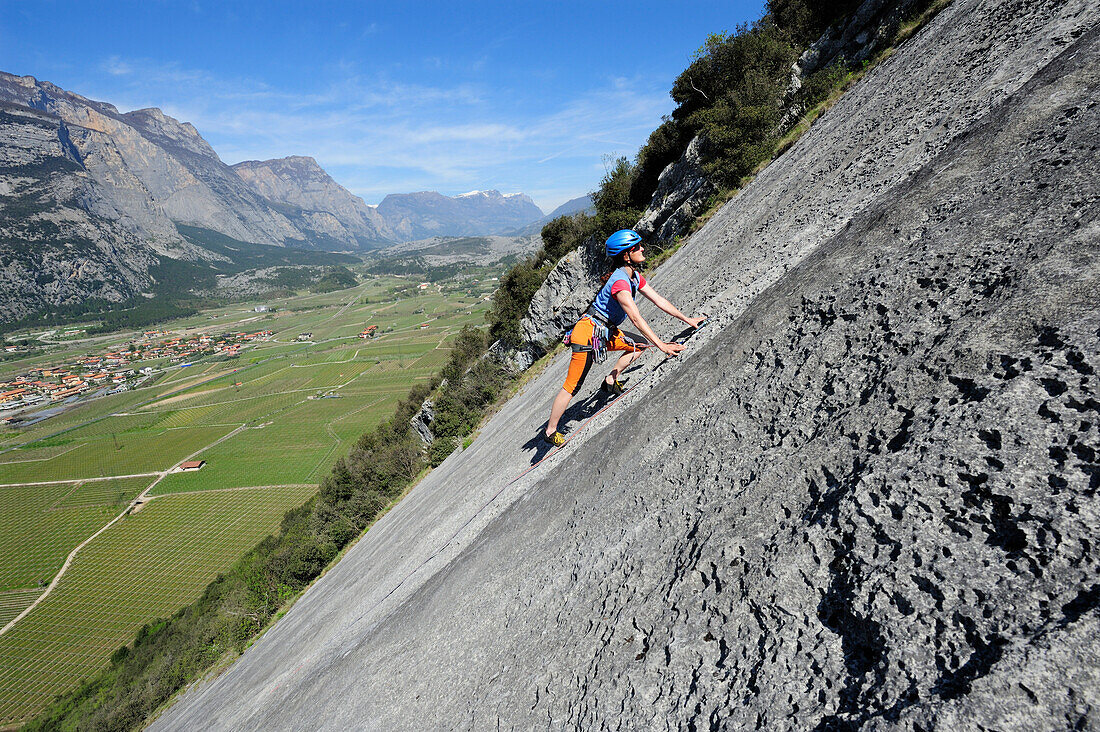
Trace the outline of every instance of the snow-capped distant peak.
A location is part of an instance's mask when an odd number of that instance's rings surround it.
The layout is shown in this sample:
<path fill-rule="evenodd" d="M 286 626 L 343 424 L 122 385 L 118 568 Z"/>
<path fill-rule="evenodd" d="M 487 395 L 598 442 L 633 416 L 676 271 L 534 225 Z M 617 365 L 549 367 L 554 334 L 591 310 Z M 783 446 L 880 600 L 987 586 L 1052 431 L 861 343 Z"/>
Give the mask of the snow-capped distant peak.
<path fill-rule="evenodd" d="M 502 194 L 496 190 L 476 190 L 465 193 L 453 197 L 457 199 L 479 197 L 501 199 L 528 199 L 525 193 L 512 193 Z"/>
<path fill-rule="evenodd" d="M 474 197 L 491 198 L 500 198 L 502 197 L 498 190 L 474 190 L 457 196 L 454 198 L 470 198 Z"/>

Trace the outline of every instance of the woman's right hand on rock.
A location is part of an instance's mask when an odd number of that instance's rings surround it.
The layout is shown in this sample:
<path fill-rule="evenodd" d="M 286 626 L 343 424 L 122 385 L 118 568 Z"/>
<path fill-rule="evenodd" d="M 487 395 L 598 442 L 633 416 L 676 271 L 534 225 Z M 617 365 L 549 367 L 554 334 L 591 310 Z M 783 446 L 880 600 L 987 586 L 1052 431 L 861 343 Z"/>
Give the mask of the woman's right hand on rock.
<path fill-rule="evenodd" d="M 657 347 L 669 357 L 677 356 L 680 352 L 684 350 L 685 346 L 682 344 L 671 342 L 673 343 L 658 342 Z"/>

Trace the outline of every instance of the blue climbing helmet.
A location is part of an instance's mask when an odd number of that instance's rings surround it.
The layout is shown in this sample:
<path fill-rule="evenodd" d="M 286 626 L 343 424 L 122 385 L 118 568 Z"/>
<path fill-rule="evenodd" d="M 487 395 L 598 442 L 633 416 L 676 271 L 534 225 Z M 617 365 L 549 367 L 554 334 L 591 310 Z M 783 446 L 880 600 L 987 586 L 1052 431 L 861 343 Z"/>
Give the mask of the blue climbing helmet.
<path fill-rule="evenodd" d="M 612 258 L 641 244 L 642 240 L 640 235 L 635 231 L 631 229 L 624 229 L 615 232 L 608 237 L 605 243 L 605 253 L 608 258 Z"/>

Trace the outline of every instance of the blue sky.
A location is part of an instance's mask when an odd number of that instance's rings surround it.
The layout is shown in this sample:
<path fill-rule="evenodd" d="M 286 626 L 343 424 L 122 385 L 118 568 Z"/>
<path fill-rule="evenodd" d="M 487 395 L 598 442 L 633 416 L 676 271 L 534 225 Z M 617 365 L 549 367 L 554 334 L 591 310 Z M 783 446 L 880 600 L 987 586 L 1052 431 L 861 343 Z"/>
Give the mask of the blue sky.
<path fill-rule="evenodd" d="M 195 0 L 125 2 L 0 0 L 0 70 L 47 80 L 88 97 L 113 103 L 123 111 L 153 106 L 196 126 L 227 163 L 300 154 L 313 156 L 340 183 L 373 204 L 390 192 L 437 190 L 448 195 L 487 188 L 530 194 L 545 211 L 597 187 L 608 156 L 633 155 L 673 105 L 667 91 L 709 33 L 731 30 L 762 15 L 764 0 L 614 3 L 428 2 L 288 2 L 242 3 Z"/>

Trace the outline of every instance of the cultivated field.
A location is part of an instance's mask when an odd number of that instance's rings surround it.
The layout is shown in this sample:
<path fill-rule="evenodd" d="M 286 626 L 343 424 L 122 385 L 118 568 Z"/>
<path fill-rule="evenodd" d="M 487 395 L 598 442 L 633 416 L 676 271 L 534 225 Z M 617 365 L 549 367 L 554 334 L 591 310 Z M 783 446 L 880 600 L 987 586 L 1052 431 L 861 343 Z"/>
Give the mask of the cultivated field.
<path fill-rule="evenodd" d="M 130 432 L 114 432 L 98 435 L 86 434 L 82 428 L 48 441 L 45 448 L 32 447 L 5 453 L 0 459 L 13 458 L 0 463 L 0 483 L 6 484 L 52 480 L 107 477 L 115 475 L 130 475 L 163 470 L 233 430 L 235 425 L 206 425 L 192 427 L 140 429 Z M 116 419 L 112 417 L 89 428 L 109 428 Z"/>
<path fill-rule="evenodd" d="M 170 613 L 195 598 L 211 579 L 277 526 L 284 512 L 311 496 L 320 480 L 359 436 L 389 415 L 414 382 L 427 379 L 448 359 L 449 345 L 462 326 L 483 324 L 486 293 L 445 295 L 431 288 L 394 295 L 394 287 L 408 290 L 408 280 L 377 277 L 351 290 L 268 302 L 269 312 L 255 313 L 250 306 L 234 305 L 163 326 L 175 335 L 271 330 L 275 335 L 232 358 L 213 357 L 183 366 L 165 361 L 133 363 L 159 370 L 137 389 L 80 404 L 34 425 L 0 431 L 0 490 L 6 493 L 0 512 L 0 549 L 7 559 L 0 571 L 0 628 L 37 600 L 74 549 L 122 513 L 149 488 L 139 511 L 124 516 L 81 548 L 52 591 L 0 636 L 0 726 L 21 721 L 98 668 L 145 623 Z M 96 352 L 125 343 L 120 339 L 81 346 L 65 343 L 61 355 Z M 201 470 L 181 473 L 172 469 L 186 458 L 206 461 Z M 357 335 L 369 325 L 378 325 L 376 339 L 362 340 Z"/>
<path fill-rule="evenodd" d="M 152 483 L 153 477 L 0 488 L 0 554 L 5 560 L 0 566 L 0 591 L 36 588 L 44 589 L 59 569 L 70 551 L 117 515 L 146 487 Z"/>
<path fill-rule="evenodd" d="M 206 585 L 277 525 L 285 511 L 301 503 L 314 492 L 315 486 L 289 486 L 264 489 L 211 492 L 167 497 L 151 501 L 145 509 L 112 526 L 86 548 L 55 589 L 39 606 L 0 637 L 0 724 L 12 723 L 34 713 L 61 691 L 72 687 L 106 662 L 113 650 L 130 641 L 141 625 L 170 614 L 199 595 Z"/>
<path fill-rule="evenodd" d="M 44 590 L 40 588 L 28 589 L 0 592 L 0 624 L 5 625 L 33 603 Z"/>

